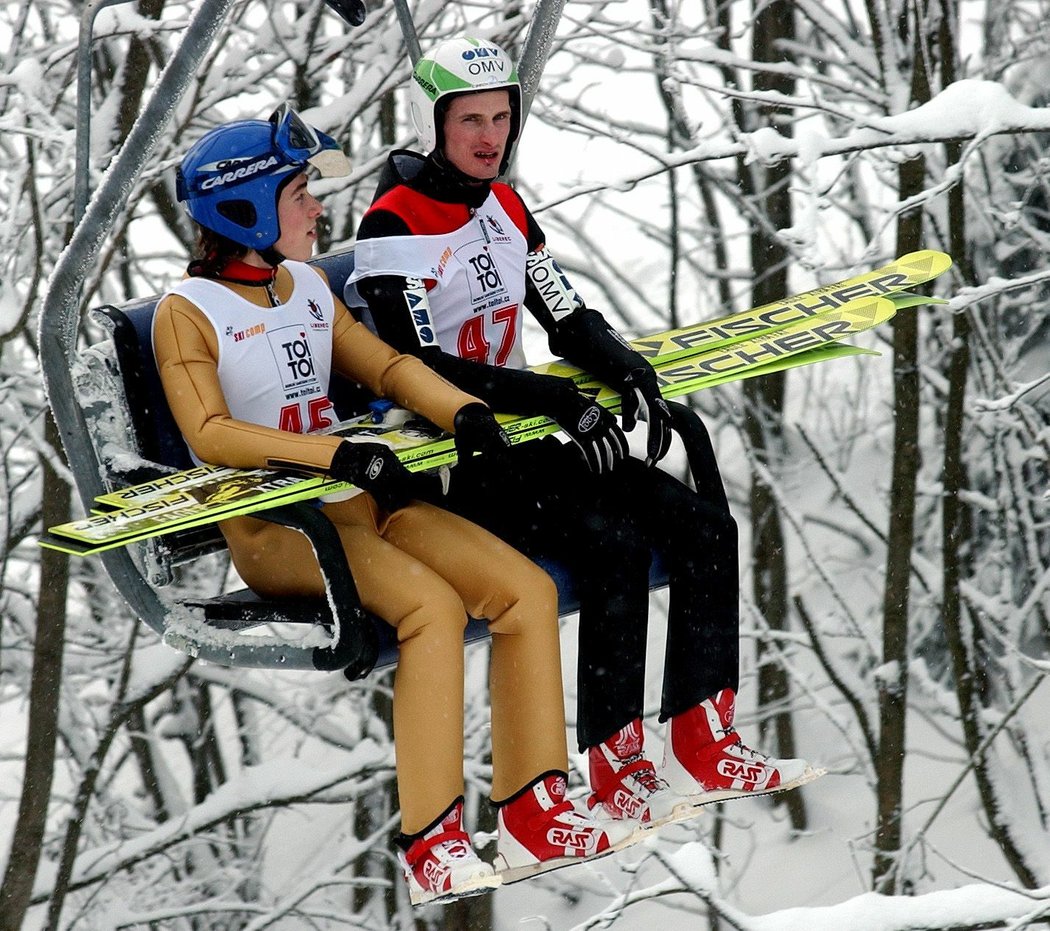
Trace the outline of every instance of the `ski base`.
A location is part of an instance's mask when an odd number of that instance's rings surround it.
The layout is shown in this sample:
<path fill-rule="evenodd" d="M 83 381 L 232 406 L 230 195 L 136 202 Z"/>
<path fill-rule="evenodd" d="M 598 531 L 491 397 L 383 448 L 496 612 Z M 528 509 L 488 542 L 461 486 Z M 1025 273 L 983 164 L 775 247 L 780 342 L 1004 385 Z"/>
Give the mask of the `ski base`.
<path fill-rule="evenodd" d="M 462 899 L 490 893 L 502 885 L 500 874 L 496 874 L 465 882 L 443 893 L 432 893 L 410 886 L 409 891 L 410 902 L 415 907 L 431 905 L 444 905 Z"/>
<path fill-rule="evenodd" d="M 826 769 L 807 766 L 803 773 L 795 779 L 771 788 L 755 791 L 730 789 L 701 792 L 687 797 L 685 801 L 675 807 L 670 816 L 646 828 L 650 832 L 659 828 L 691 819 L 697 816 L 705 806 L 729 800 L 770 796 L 795 789 L 819 779 L 827 773 Z"/>

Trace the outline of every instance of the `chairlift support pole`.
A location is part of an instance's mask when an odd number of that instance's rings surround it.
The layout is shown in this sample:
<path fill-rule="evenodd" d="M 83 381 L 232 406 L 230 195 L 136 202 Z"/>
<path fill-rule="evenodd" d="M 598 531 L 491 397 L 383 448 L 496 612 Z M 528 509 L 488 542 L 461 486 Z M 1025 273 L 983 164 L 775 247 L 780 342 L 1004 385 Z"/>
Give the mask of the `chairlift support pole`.
<path fill-rule="evenodd" d="M 518 74 L 522 89 L 522 110 L 521 119 L 523 128 L 542 74 L 550 54 L 555 34 L 563 12 L 566 0 L 539 0 L 527 32 L 518 68 Z"/>
<path fill-rule="evenodd" d="M 421 56 L 421 48 L 412 14 L 408 7 L 407 0 L 393 0 L 396 14 L 402 33 L 411 64 L 413 68 Z"/>
<path fill-rule="evenodd" d="M 45 390 L 84 506 L 89 509 L 96 495 L 104 491 L 98 458 L 91 443 L 84 413 L 77 403 L 71 370 L 79 331 L 83 284 L 102 246 L 144 166 L 226 16 L 233 0 L 203 0 L 141 115 L 137 119 L 114 162 L 106 172 L 94 197 L 89 202 L 87 163 L 80 164 L 80 153 L 88 156 L 87 128 L 89 117 L 78 127 L 85 139 L 82 148 L 78 131 L 78 145 L 77 210 L 82 210 L 70 241 L 59 257 L 43 301 L 40 326 L 40 349 Z M 157 629 L 168 610 L 142 576 L 128 552 L 118 551 L 103 555 L 104 565 L 118 590 L 138 616 Z M 78 121 L 85 108 L 90 114 L 90 31 L 96 11 L 114 0 L 102 0 L 85 13 L 87 36 L 81 36 L 81 51 L 87 59 L 88 80 L 78 85 Z"/>
<path fill-rule="evenodd" d="M 85 213 L 90 193 L 90 130 L 92 69 L 91 48 L 96 17 L 104 8 L 132 0 L 94 0 L 84 8 L 80 21 L 77 58 L 76 137 L 75 156 L 74 223 L 78 225 Z"/>

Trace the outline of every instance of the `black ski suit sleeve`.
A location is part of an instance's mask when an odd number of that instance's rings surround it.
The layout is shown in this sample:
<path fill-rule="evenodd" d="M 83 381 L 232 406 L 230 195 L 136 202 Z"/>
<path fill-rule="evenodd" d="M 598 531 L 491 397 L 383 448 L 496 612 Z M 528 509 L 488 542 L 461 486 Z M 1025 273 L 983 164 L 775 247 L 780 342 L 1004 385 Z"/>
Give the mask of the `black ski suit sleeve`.
<path fill-rule="evenodd" d="M 661 459 L 669 451 L 673 422 L 652 368 L 597 311 L 588 307 L 545 247 L 545 236 L 526 206 L 522 203 L 527 220 L 529 254 L 526 265 L 526 288 L 525 305 L 546 330 L 551 351 L 596 376 L 620 392 L 623 398 L 622 413 L 624 429 L 631 431 L 639 418 L 647 423 L 647 462 L 651 464 Z"/>

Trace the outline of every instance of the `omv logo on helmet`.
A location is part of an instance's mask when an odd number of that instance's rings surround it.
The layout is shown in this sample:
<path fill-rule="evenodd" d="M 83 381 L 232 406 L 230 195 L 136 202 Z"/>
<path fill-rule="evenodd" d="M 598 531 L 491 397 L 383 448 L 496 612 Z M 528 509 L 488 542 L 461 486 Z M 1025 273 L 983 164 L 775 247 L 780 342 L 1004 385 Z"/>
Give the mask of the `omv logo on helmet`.
<path fill-rule="evenodd" d="M 502 55 L 502 50 L 495 46 L 484 46 L 478 45 L 477 47 L 466 50 L 462 53 L 462 58 L 468 61 L 477 58 L 493 57 L 497 58 Z"/>
<path fill-rule="evenodd" d="M 467 70 L 471 75 L 478 76 L 492 75 L 501 78 L 507 69 L 507 61 L 501 49 L 491 46 L 481 46 L 463 51 L 462 58 L 467 64 Z"/>

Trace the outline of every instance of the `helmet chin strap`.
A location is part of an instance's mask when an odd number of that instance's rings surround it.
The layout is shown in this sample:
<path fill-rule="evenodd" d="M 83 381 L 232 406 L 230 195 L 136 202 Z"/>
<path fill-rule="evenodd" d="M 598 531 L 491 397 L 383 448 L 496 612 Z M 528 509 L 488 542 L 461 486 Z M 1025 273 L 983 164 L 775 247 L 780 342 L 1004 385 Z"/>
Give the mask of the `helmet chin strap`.
<path fill-rule="evenodd" d="M 439 150 L 435 150 L 428 157 L 447 199 L 461 200 L 468 206 L 475 209 L 479 208 L 488 197 L 491 190 L 491 181 L 472 177 L 452 164 Z"/>

